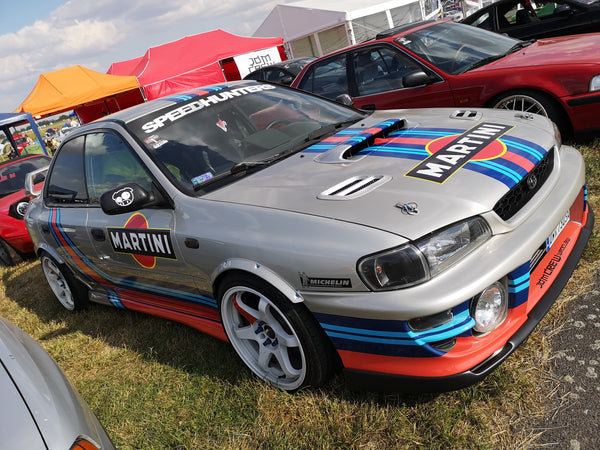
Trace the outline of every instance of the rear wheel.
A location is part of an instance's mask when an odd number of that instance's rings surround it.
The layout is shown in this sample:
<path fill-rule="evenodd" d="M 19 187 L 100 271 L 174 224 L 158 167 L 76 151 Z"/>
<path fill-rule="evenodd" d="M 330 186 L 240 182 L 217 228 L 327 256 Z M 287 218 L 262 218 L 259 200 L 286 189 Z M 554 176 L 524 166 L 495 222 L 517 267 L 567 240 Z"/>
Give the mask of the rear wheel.
<path fill-rule="evenodd" d="M 242 360 L 255 375 L 279 388 L 290 392 L 306 386 L 320 386 L 332 376 L 338 360 L 331 344 L 323 331 L 314 318 L 303 304 L 293 304 L 282 294 L 272 286 L 252 276 L 242 273 L 226 278 L 219 288 L 220 312 L 223 326 L 229 340 Z"/>
<path fill-rule="evenodd" d="M 89 304 L 88 291 L 87 287 L 77 280 L 70 271 L 64 264 L 60 264 L 47 253 L 43 253 L 40 259 L 43 272 L 49 285 L 55 296 L 64 308 L 70 311 L 80 310 L 86 308 Z"/>

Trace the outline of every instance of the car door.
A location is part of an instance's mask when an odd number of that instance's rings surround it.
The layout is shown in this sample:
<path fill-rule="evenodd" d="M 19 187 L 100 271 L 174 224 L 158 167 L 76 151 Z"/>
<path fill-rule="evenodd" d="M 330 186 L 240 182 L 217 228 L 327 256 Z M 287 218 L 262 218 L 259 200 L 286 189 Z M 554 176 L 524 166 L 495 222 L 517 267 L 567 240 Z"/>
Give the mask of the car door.
<path fill-rule="evenodd" d="M 124 138 L 114 131 L 107 130 L 90 133 L 77 139 L 83 141 L 84 168 L 78 172 L 72 172 L 74 178 L 84 179 L 87 202 L 78 207 L 69 208 L 70 215 L 65 216 L 63 207 L 59 208 L 63 228 L 74 228 L 76 251 L 82 256 L 78 263 L 80 270 L 85 271 L 95 280 L 106 287 L 122 292 L 126 289 L 179 297 L 198 293 L 193 274 L 183 259 L 174 235 L 175 225 L 175 215 L 171 206 L 148 208 L 130 213 L 109 215 L 101 209 L 99 201 L 101 195 L 126 183 L 136 183 L 150 193 L 153 188 L 154 179 Z M 80 225 L 78 215 L 87 219 Z M 125 199 L 126 189 L 120 195 Z"/>
<path fill-rule="evenodd" d="M 419 62 L 394 46 L 385 44 L 362 47 L 349 52 L 348 64 L 351 90 L 353 91 L 354 106 L 363 109 L 387 109 L 454 106 L 454 100 L 448 82 L 425 67 Z M 420 71 L 426 72 L 434 77 L 429 83 L 416 86 L 405 85 L 405 76 Z"/>
<path fill-rule="evenodd" d="M 87 277 L 87 271 L 85 266 L 80 264 L 82 255 L 94 254 L 95 250 L 88 236 L 87 227 L 88 197 L 83 174 L 84 167 L 83 160 L 83 150 L 85 138 L 80 136 L 65 143 L 60 152 L 55 158 L 45 183 L 45 202 L 46 208 L 43 209 L 43 217 L 37 221 L 41 223 L 39 231 L 56 251 L 76 272 L 80 272 L 83 277 Z"/>

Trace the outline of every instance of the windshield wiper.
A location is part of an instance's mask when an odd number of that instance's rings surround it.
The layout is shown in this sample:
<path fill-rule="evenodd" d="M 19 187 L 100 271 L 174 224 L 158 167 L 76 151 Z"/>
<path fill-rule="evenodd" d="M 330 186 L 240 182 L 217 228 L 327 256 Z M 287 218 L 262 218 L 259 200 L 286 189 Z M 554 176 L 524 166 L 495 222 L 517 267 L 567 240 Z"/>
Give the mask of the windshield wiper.
<path fill-rule="evenodd" d="M 481 67 L 495 61 L 500 59 L 508 55 L 516 52 L 530 45 L 536 41 L 535 38 L 527 41 L 521 41 L 516 44 L 509 49 L 503 54 L 494 55 L 487 57 L 468 66 L 457 74 L 461 74 L 479 67 Z"/>
<path fill-rule="evenodd" d="M 456 74 L 461 74 L 474 69 L 488 64 L 492 62 L 502 58 L 506 56 L 506 54 L 498 54 L 500 55 L 495 55 L 484 58 L 466 67 L 466 68 Z"/>

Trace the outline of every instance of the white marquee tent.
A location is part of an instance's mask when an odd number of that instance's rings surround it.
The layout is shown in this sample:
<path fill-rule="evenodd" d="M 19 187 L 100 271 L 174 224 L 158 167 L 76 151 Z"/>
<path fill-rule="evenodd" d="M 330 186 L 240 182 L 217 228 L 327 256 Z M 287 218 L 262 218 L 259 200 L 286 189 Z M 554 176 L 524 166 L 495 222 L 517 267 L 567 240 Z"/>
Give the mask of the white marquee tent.
<path fill-rule="evenodd" d="M 389 0 L 372 3 L 364 0 L 332 0 L 325 2 L 321 0 L 302 0 L 276 6 L 254 33 L 253 37 L 283 37 L 288 57 L 321 56 L 341 48 L 373 38 L 378 32 L 404 24 L 436 17 L 441 13 L 441 0 Z"/>

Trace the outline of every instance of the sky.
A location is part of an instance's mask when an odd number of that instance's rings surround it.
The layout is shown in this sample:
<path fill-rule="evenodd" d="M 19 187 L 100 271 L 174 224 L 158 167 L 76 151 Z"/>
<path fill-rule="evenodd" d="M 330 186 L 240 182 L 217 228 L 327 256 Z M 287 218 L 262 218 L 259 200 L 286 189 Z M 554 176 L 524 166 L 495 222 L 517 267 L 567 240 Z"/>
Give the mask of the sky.
<path fill-rule="evenodd" d="M 41 74 L 77 65 L 105 74 L 112 63 L 142 56 L 150 48 L 188 36 L 217 29 L 221 29 L 240 36 L 251 36 L 275 6 L 289 2 L 281 0 L 228 0 L 224 1 L 190 0 L 2 0 L 0 11 L 0 113 L 15 111 L 31 92 Z"/>

